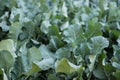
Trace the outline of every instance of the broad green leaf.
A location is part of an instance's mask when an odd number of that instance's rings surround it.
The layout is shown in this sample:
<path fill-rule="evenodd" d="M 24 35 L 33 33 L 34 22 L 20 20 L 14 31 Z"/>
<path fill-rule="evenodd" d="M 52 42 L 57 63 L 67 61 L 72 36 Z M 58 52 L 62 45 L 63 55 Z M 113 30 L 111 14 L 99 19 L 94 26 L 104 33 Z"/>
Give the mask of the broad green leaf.
<path fill-rule="evenodd" d="M 49 29 L 48 35 L 49 37 L 54 36 L 58 36 L 56 37 L 61 38 L 61 33 L 60 35 L 59 27 L 54 25 L 50 26 L 49 25 L 48 31 Z"/>
<path fill-rule="evenodd" d="M 85 30 L 85 34 L 84 34 L 88 40 L 92 37 L 94 36 L 98 36 L 102 35 L 101 26 L 100 22 L 99 24 L 98 22 L 98 18 L 94 17 L 96 18 L 94 18 L 90 20 L 89 21 L 88 26 Z"/>
<path fill-rule="evenodd" d="M 32 66 L 30 70 L 26 73 L 25 73 L 27 76 L 28 77 L 34 73 L 42 70 L 34 63 L 32 63 Z"/>
<path fill-rule="evenodd" d="M 42 57 L 41 53 L 40 53 L 39 49 L 35 48 L 37 47 L 33 47 L 28 50 L 29 52 L 28 51 L 29 60 L 32 62 L 41 61 Z"/>
<path fill-rule="evenodd" d="M 74 47 L 79 44 L 84 40 L 82 28 L 80 26 L 76 25 L 70 25 L 68 29 L 64 30 L 63 35 L 64 33 L 64 38 L 63 36 L 64 41 L 65 41 L 69 44 L 70 44 Z"/>
<path fill-rule="evenodd" d="M 111 31 L 113 35 L 114 36 L 116 37 L 114 38 L 118 38 L 120 33 L 120 31 L 118 30 L 111 30 Z"/>
<path fill-rule="evenodd" d="M 97 65 L 94 67 L 93 74 L 96 78 L 104 80 L 109 79 L 108 75 L 109 76 L 109 74 L 107 74 L 106 70 L 104 68 L 103 63 L 102 65 L 103 59 L 107 56 L 105 55 L 107 54 L 104 53 L 100 54 L 97 58 L 96 56 L 96 61 L 100 62 L 98 63 L 94 63 Z"/>
<path fill-rule="evenodd" d="M 113 14 L 112 10 L 113 11 L 115 11 L 117 7 L 117 4 L 114 2 L 110 2 L 109 6 L 110 8 L 110 13 L 111 15 L 110 16 L 114 15 Z"/>
<path fill-rule="evenodd" d="M 17 5 L 16 1 L 15 0 L 11 0 L 10 3 L 11 8 L 18 6 Z"/>
<path fill-rule="evenodd" d="M 42 59 L 43 58 L 45 59 L 54 58 L 54 56 L 52 52 L 50 51 L 49 50 L 45 45 L 41 45 L 39 49 L 42 55 Z"/>
<path fill-rule="evenodd" d="M 39 62 L 35 62 L 33 63 L 39 67 L 37 68 L 40 68 L 42 70 L 47 70 L 51 68 L 53 68 L 54 62 L 55 61 L 51 58 L 47 58 L 49 59 L 44 59 Z"/>
<path fill-rule="evenodd" d="M 61 47 L 65 45 L 64 44 L 57 36 L 51 36 L 51 38 L 48 46 L 50 50 L 55 51 Z"/>
<path fill-rule="evenodd" d="M 3 50 L 1 51 L 0 52 L 0 60 L 1 58 L 0 63 L 0 67 L 4 69 L 7 75 L 9 74 L 9 72 L 13 66 L 15 58 L 14 60 L 14 58 L 9 51 Z"/>
<path fill-rule="evenodd" d="M 90 51 L 88 47 L 89 44 L 86 42 L 82 43 L 81 43 L 79 48 L 80 50 L 78 53 L 84 56 L 84 55 L 89 54 Z"/>
<path fill-rule="evenodd" d="M 82 21 L 86 21 L 89 20 L 89 15 L 85 13 L 81 14 L 81 17 Z"/>
<path fill-rule="evenodd" d="M 19 35 L 22 31 L 21 32 L 22 24 L 18 22 L 15 22 L 14 24 L 13 22 L 10 28 L 10 37 L 16 40 L 17 40 Z"/>
<path fill-rule="evenodd" d="M 24 27 L 22 27 L 22 31 L 25 32 L 25 30 L 27 34 L 31 35 L 33 32 L 35 27 L 33 21 L 29 20 L 27 22 L 26 20 L 23 24 Z"/>
<path fill-rule="evenodd" d="M 100 9 L 104 10 L 102 11 L 109 9 L 108 6 L 108 0 L 99 0 L 99 5 Z"/>
<path fill-rule="evenodd" d="M 102 50 L 103 49 L 109 46 L 109 41 L 105 38 L 101 36 L 96 36 L 91 38 L 92 44 L 92 49 L 91 47 L 93 54 L 100 54 Z"/>
<path fill-rule="evenodd" d="M 41 28 L 40 28 L 42 32 L 44 32 L 46 35 L 49 31 L 49 28 L 48 30 L 49 26 L 51 26 L 50 22 L 47 20 L 45 21 L 43 21 L 41 25 Z"/>
<path fill-rule="evenodd" d="M 109 78 L 106 76 L 110 76 L 107 74 L 106 73 L 104 69 L 104 67 L 102 63 L 102 62 L 106 55 L 104 54 L 106 53 L 104 53 L 100 54 L 97 58 L 96 56 L 96 61 L 99 61 L 99 63 L 94 63 L 97 65 L 94 67 L 93 74 L 96 78 L 105 80 Z"/>
<path fill-rule="evenodd" d="M 14 41 L 11 39 L 5 39 L 7 40 L 2 40 L 0 43 L 0 51 L 5 50 L 10 52 L 10 53 L 14 58 L 17 57 L 15 53 L 15 49 L 16 51 Z"/>
<path fill-rule="evenodd" d="M 25 43 L 24 41 L 20 47 L 18 54 L 19 58 L 18 56 L 18 60 L 21 60 L 18 62 L 20 62 L 22 69 L 22 71 L 27 72 L 29 68 L 29 58 L 27 52 L 28 54 L 28 50 L 26 46 L 27 41 L 25 41 Z"/>
<path fill-rule="evenodd" d="M 109 21 L 116 19 L 114 18 L 117 17 L 117 5 L 115 2 L 114 2 L 110 2 L 109 7 Z M 115 12 L 116 12 L 116 13 L 112 13 Z"/>
<path fill-rule="evenodd" d="M 93 74 L 96 78 L 104 80 L 113 78 L 113 76 L 111 76 L 113 71 L 114 71 L 114 69 L 111 65 L 107 64 L 102 64 L 104 57 L 105 59 L 105 54 L 100 54 L 99 56 L 95 55 L 90 55 L 89 57 L 91 64 L 89 66 L 90 71 L 93 71 Z M 96 63 L 97 60 L 99 63 Z M 107 62 L 106 61 L 106 63 L 107 63 Z M 95 64 L 96 64 L 96 65 L 95 66 Z M 104 66 L 103 67 L 103 65 L 104 65 Z M 90 75 L 90 74 L 89 73 L 89 75 Z"/>
<path fill-rule="evenodd" d="M 74 72 L 80 69 L 81 66 L 77 66 L 68 61 L 66 58 L 62 58 L 64 59 L 58 60 L 55 64 L 55 70 L 58 74 L 59 72 L 69 74 Z"/>
<path fill-rule="evenodd" d="M 51 11 L 53 16 L 56 16 L 57 14 L 58 8 L 58 4 L 57 6 L 58 2 L 59 1 L 53 1 L 52 4 L 53 2 L 53 6 Z"/>
<path fill-rule="evenodd" d="M 59 49 L 56 51 L 56 58 L 59 59 L 64 58 L 68 58 L 69 59 L 71 55 L 70 50 L 64 47 Z"/>
<path fill-rule="evenodd" d="M 119 80 L 120 70 L 120 38 L 119 40 L 120 31 L 119 33 L 120 27 L 119 23 L 120 21 L 120 0 L 9 0 L 0 0 L 0 27 L 1 31 L 2 31 L 0 35 L 6 35 L 4 36 L 0 36 L 0 80 L 28 80 L 59 80 L 93 80 L 91 79 L 100 80 Z M 74 74 L 76 75 L 71 75 Z"/>
<path fill-rule="evenodd" d="M 43 22 L 41 26 L 41 31 L 48 35 L 49 37 L 53 36 L 57 36 L 59 39 L 61 37 L 60 34 L 58 26 L 52 25 L 51 25 L 49 21 L 43 21 Z"/>
<path fill-rule="evenodd" d="M 97 69 L 94 69 L 93 73 L 96 78 L 97 76 L 97 78 L 106 80 L 107 78 L 107 77 L 103 69 L 99 68 L 95 68 Z"/>
<path fill-rule="evenodd" d="M 118 69 L 120 69 L 120 64 L 116 62 L 112 62 L 112 66 Z"/>
<path fill-rule="evenodd" d="M 14 65 L 12 69 L 11 76 L 13 77 L 10 77 L 14 80 L 18 78 L 16 77 L 20 77 L 18 76 L 22 75 L 22 73 L 26 70 L 24 70 L 27 66 L 24 67 L 21 59 L 21 56 L 17 56 L 17 58 L 15 60 Z M 24 63 L 25 64 L 26 64 L 25 60 Z M 18 66 L 19 66 L 19 67 L 18 68 Z"/>

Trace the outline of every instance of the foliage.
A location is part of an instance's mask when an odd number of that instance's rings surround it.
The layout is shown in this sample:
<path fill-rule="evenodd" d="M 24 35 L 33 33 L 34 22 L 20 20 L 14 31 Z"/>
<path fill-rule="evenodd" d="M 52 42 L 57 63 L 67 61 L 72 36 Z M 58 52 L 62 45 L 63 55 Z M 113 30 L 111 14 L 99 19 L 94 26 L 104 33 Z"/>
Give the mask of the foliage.
<path fill-rule="evenodd" d="M 0 0 L 0 46 L 0 80 L 119 80 L 120 78 L 120 20 L 120 5 L 119 7 L 120 1 L 118 0 Z"/>

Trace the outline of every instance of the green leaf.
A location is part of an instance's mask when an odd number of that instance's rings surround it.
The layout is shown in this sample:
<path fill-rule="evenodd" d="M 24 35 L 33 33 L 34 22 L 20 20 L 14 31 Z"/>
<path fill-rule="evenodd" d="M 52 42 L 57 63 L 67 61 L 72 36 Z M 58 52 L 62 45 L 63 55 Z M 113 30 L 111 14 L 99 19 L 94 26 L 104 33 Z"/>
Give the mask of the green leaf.
<path fill-rule="evenodd" d="M 118 63 L 120 59 L 120 47 L 116 45 L 113 45 L 114 53 L 114 58 L 117 59 Z M 119 40 L 118 38 L 117 42 L 118 40 L 118 45 L 120 45 Z"/>
<path fill-rule="evenodd" d="M 120 64 L 116 62 L 112 62 L 112 66 L 118 69 L 120 69 Z"/>
<path fill-rule="evenodd" d="M 62 14 L 66 17 L 68 17 L 67 13 L 67 9 L 66 4 L 64 1 L 62 8 L 61 13 L 62 11 Z"/>
<path fill-rule="evenodd" d="M 59 49 L 56 51 L 56 58 L 59 59 L 64 58 L 68 58 L 69 59 L 71 55 L 70 50 L 64 47 Z"/>
<path fill-rule="evenodd" d="M 15 0 L 11 0 L 10 3 L 11 8 L 18 6 L 17 5 L 16 1 Z"/>
<path fill-rule="evenodd" d="M 62 58 L 64 59 L 58 60 L 55 64 L 55 70 L 58 74 L 59 72 L 69 74 L 74 72 L 80 69 L 81 66 L 77 66 L 68 61 L 66 58 Z"/>
<path fill-rule="evenodd" d="M 74 47 L 79 44 L 83 41 L 84 41 L 84 39 L 83 32 L 81 27 L 77 25 L 72 25 L 70 26 L 69 27 L 69 28 L 65 30 L 64 29 L 63 35 L 64 33 L 64 38 L 63 36 L 64 41 L 65 41 L 69 44 L 70 44 Z"/>
<path fill-rule="evenodd" d="M 92 37 L 95 36 L 97 36 L 102 35 L 101 26 L 100 22 L 99 24 L 98 22 L 98 18 L 96 17 L 94 18 L 90 20 L 89 20 L 88 24 L 89 23 L 87 28 L 85 30 L 85 34 L 84 34 L 88 40 Z"/>
<path fill-rule="evenodd" d="M 42 25 L 41 26 L 41 31 L 48 35 L 49 37 L 53 36 L 57 36 L 58 38 L 62 38 L 61 37 L 58 26 L 52 25 L 51 25 L 49 21 L 43 21 Z"/>
<path fill-rule="evenodd" d="M 103 11 L 109 9 L 108 6 L 108 1 L 106 0 L 99 0 L 99 6 Z"/>
<path fill-rule="evenodd" d="M 53 68 L 54 62 L 55 61 L 51 58 L 47 58 L 49 59 L 43 59 L 42 61 L 38 62 L 34 62 L 34 64 L 38 66 L 41 70 L 47 70 L 51 68 Z"/>
<path fill-rule="evenodd" d="M 48 28 L 50 28 L 48 27 L 52 25 L 50 24 L 49 20 L 46 20 L 42 22 L 41 27 L 40 29 L 42 29 L 40 30 L 46 34 L 48 34 L 49 30 Z"/>
<path fill-rule="evenodd" d="M 118 30 L 111 30 L 111 31 L 113 35 L 114 36 L 116 37 L 114 38 L 118 38 L 120 33 L 120 31 Z"/>
<path fill-rule="evenodd" d="M 89 20 L 89 15 L 85 13 L 81 14 L 81 17 L 82 21 L 86 21 Z"/>
<path fill-rule="evenodd" d="M 116 2 L 110 2 L 109 7 L 109 21 L 111 21 L 115 19 L 115 17 L 117 17 L 117 6 Z M 116 12 L 116 13 L 112 13 L 115 12 Z"/>
<path fill-rule="evenodd" d="M 25 73 L 27 76 L 28 77 L 34 73 L 42 70 L 34 63 L 32 63 L 32 65 L 31 69 L 27 72 Z"/>
<path fill-rule="evenodd" d="M 51 37 L 48 47 L 50 50 L 55 51 L 61 47 L 65 45 L 64 44 L 57 36 L 51 36 Z"/>
<path fill-rule="evenodd" d="M 10 32 L 9 36 L 13 39 L 17 40 L 19 35 L 22 31 L 21 32 L 22 24 L 18 22 L 15 22 L 14 24 L 13 22 L 10 28 Z"/>
<path fill-rule="evenodd" d="M 50 26 L 49 26 L 48 30 L 49 28 L 48 36 L 51 36 L 49 37 L 54 36 L 58 36 L 56 37 L 61 38 L 61 33 L 60 35 L 59 27 L 54 25 Z"/>
<path fill-rule="evenodd" d="M 106 55 L 107 54 L 103 53 L 101 54 L 96 58 L 97 59 L 95 60 L 100 62 L 95 64 L 97 65 L 94 67 L 93 74 L 96 78 L 104 80 L 109 79 L 109 74 L 107 74 L 106 70 L 104 68 L 103 63 L 103 59 L 105 59 Z M 105 63 L 104 64 L 106 67 Z"/>
<path fill-rule="evenodd" d="M 2 40 L 0 43 L 0 51 L 5 50 L 10 52 L 10 53 L 14 58 L 17 57 L 15 53 L 15 49 L 16 51 L 14 41 L 11 39 L 5 39 L 7 40 Z"/>
<path fill-rule="evenodd" d="M 120 33 L 120 24 L 119 26 L 120 18 L 120 0 L 0 0 L 0 40 L 0 79 L 3 80 L 32 80 L 93 80 L 119 80 L 120 70 L 120 37 L 119 39 Z"/>
<path fill-rule="evenodd" d="M 99 68 L 95 68 L 97 69 L 94 69 L 93 73 L 96 78 L 97 76 L 97 78 L 106 80 L 107 78 L 105 73 L 103 69 Z"/>
<path fill-rule="evenodd" d="M 80 54 L 83 56 L 89 54 L 90 51 L 88 47 L 89 44 L 86 42 L 82 43 L 81 42 L 79 49 L 81 50 L 77 53 Z"/>
<path fill-rule="evenodd" d="M 19 63 L 21 67 L 21 69 L 19 70 L 26 72 L 28 71 L 29 67 L 29 63 L 28 50 L 26 46 L 27 42 L 28 41 L 26 41 L 22 43 L 19 50 L 18 55 L 18 59 L 16 59 L 20 61 L 15 64 Z M 16 67 L 16 66 L 15 65 L 15 67 Z"/>
<path fill-rule="evenodd" d="M 92 45 L 91 49 L 93 54 L 100 54 L 102 50 L 103 49 L 109 46 L 109 41 L 105 38 L 101 36 L 96 36 L 91 38 L 92 44 Z"/>
<path fill-rule="evenodd" d="M 93 71 L 94 67 L 94 66 L 96 59 L 97 56 L 95 55 L 89 55 L 90 64 L 88 64 L 88 65 L 90 72 Z M 89 73 L 88 72 L 88 74 L 89 74 Z"/>
<path fill-rule="evenodd" d="M 1 51 L 0 52 L 0 60 L 1 58 L 0 63 L 0 68 L 3 68 L 8 76 L 9 72 L 13 66 L 15 58 L 14 60 L 14 58 L 9 51 L 3 50 Z"/>
<path fill-rule="evenodd" d="M 29 68 L 28 72 L 25 73 L 27 76 L 28 77 L 34 73 L 40 71 L 41 69 L 34 63 L 39 62 L 42 60 L 42 56 L 39 50 L 40 49 L 38 49 L 35 47 L 31 47 L 28 51 L 28 57 L 30 64 L 29 62 L 30 66 L 30 70 Z"/>
<path fill-rule="evenodd" d="M 42 56 L 39 50 L 40 49 L 35 48 L 37 47 L 33 47 L 28 50 L 29 51 L 28 56 L 29 56 L 29 60 L 32 62 L 41 61 L 42 60 Z"/>
<path fill-rule="evenodd" d="M 43 58 L 45 59 L 54 58 L 54 56 L 52 52 L 44 45 L 41 45 L 39 49 L 41 53 Z"/>

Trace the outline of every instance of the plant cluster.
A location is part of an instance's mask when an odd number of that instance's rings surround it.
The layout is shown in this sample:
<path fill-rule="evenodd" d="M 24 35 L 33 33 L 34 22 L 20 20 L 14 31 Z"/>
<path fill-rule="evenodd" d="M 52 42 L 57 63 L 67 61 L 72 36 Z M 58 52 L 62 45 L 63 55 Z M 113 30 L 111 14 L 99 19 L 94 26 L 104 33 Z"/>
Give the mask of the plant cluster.
<path fill-rule="evenodd" d="M 0 80 L 119 80 L 120 78 L 120 38 L 120 1 L 118 0 L 0 0 L 0 58 Z"/>

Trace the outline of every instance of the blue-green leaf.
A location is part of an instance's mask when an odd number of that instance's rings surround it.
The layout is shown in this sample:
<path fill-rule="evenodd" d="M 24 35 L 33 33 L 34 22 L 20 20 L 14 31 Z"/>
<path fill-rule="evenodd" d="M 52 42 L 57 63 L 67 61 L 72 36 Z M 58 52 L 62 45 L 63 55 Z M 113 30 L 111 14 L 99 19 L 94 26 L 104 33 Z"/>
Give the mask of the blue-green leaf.
<path fill-rule="evenodd" d="M 96 37 L 92 37 L 91 40 L 92 41 L 91 48 L 90 48 L 93 54 L 100 54 L 103 49 L 109 46 L 109 41 L 105 38 L 101 36 L 94 36 Z"/>

